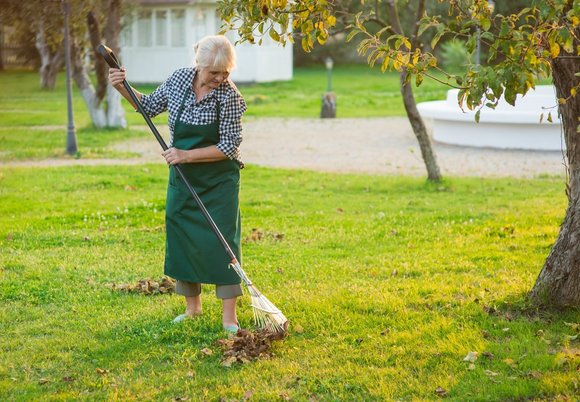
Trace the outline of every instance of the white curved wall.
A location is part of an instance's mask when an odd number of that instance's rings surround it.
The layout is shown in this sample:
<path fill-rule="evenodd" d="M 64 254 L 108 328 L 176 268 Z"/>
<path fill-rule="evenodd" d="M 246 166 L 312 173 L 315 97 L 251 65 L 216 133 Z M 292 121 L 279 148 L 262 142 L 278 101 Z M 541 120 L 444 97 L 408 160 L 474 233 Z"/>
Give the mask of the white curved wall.
<path fill-rule="evenodd" d="M 433 139 L 442 143 L 467 146 L 501 148 L 505 149 L 562 150 L 564 145 L 561 135 L 561 126 L 557 111 L 557 100 L 553 86 L 538 86 L 535 90 L 531 90 L 524 97 L 518 96 L 515 107 L 510 105 L 502 98 L 495 110 L 485 107 L 481 110 L 479 123 L 475 123 L 475 111 L 462 111 L 458 104 L 457 97 L 458 89 L 448 91 L 446 100 L 440 101 L 425 102 L 418 104 L 419 111 L 423 118 L 431 119 L 433 124 Z M 547 122 L 547 115 L 551 111 L 553 123 Z M 544 115 L 543 122 L 539 123 L 542 114 Z"/>

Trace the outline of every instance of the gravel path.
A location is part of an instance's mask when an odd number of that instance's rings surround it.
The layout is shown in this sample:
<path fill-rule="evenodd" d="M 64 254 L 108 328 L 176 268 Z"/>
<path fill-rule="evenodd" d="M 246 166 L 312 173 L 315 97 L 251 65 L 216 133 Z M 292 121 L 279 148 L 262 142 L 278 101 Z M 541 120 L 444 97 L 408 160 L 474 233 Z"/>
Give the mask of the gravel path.
<path fill-rule="evenodd" d="M 341 119 L 249 118 L 244 120 L 244 140 L 242 144 L 242 157 L 246 163 L 272 167 L 301 168 L 333 172 L 353 172 L 377 174 L 400 174 L 421 176 L 426 174 L 417 143 L 407 119 L 402 117 L 389 118 Z M 565 175 L 562 152 L 551 152 L 462 147 L 435 143 L 434 147 L 443 175 L 458 176 L 533 177 L 541 174 Z M 118 164 L 163 163 L 158 145 L 153 137 L 144 141 L 120 143 L 113 146 L 117 150 L 139 152 L 140 158 L 124 159 L 55 159 L 6 163 L 2 166 L 50 166 Z M 160 125 L 159 129 L 167 137 L 167 128 Z"/>

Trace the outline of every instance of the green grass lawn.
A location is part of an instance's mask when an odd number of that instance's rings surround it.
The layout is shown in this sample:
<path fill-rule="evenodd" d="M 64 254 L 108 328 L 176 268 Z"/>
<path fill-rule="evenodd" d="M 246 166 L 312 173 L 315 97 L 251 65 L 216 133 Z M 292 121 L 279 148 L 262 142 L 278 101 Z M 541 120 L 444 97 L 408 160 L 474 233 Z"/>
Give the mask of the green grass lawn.
<path fill-rule="evenodd" d="M 579 310 L 537 311 L 525 300 L 558 232 L 566 206 L 564 178 L 540 177 L 532 180 L 451 178 L 439 185 L 428 184 L 421 178 L 326 174 L 250 166 L 243 171 L 242 195 L 244 267 L 257 285 L 291 320 L 290 337 L 274 346 L 274 357 L 228 368 L 220 365 L 221 309 L 211 286 L 204 287 L 204 316 L 175 326 L 170 320 L 183 311 L 183 300 L 176 295 L 143 296 L 112 291 L 110 285 L 161 277 L 164 253 L 164 216 L 167 167 L 161 165 L 40 168 L 0 167 L 0 400 L 115 400 L 302 401 L 363 401 L 447 399 L 457 401 L 574 400 L 578 398 Z M 38 91 L 35 73 L 5 72 L 0 74 L 0 162 L 65 156 L 66 98 L 61 76 L 55 92 Z M 296 69 L 294 82 L 241 86 L 250 107 L 249 116 L 316 117 L 327 77 L 322 69 Z M 340 117 L 403 115 L 396 76 L 379 74 L 364 67 L 337 68 L 333 83 L 339 97 Z M 96 130 L 89 127 L 89 119 L 81 99 L 75 92 L 75 118 L 81 158 L 127 157 L 131 154 L 114 153 L 107 147 L 119 141 L 150 136 L 146 130 Z M 419 100 L 442 98 L 446 89 L 425 85 L 416 93 Z M 253 325 L 248 296 L 239 301 L 240 322 L 247 328 Z M 141 117 L 127 109 L 130 125 L 143 125 Z M 469 352 L 479 352 L 475 362 L 463 361 Z M 253 228 L 265 233 L 258 242 L 251 236 Z M 200 351 L 206 347 L 214 352 L 211 357 Z"/>
<path fill-rule="evenodd" d="M 273 358 L 222 368 L 216 341 L 224 336 L 220 328 L 220 306 L 210 286 L 205 288 L 204 317 L 175 326 L 170 320 L 184 309 L 181 298 L 173 295 L 141 296 L 111 291 L 107 285 L 161 277 L 164 245 L 164 202 L 167 168 L 161 165 L 124 167 L 0 168 L 0 395 L 2 400 L 170 400 L 174 399 L 239 401 L 251 394 L 250 400 L 341 401 L 436 400 L 439 386 L 453 401 L 574 400 L 578 395 L 578 311 L 537 312 L 524 301 L 556 236 L 566 205 L 562 179 L 542 178 L 531 180 L 452 179 L 440 185 L 425 184 L 424 179 L 330 174 L 249 167 L 243 172 L 242 195 L 243 239 L 256 227 L 266 234 L 261 241 L 244 240 L 244 267 L 257 285 L 291 320 L 290 337 L 275 345 Z M 253 325 L 247 295 L 238 303 L 242 326 Z M 475 363 L 462 361 L 470 351 L 480 353 Z M 210 357 L 201 352 L 205 347 L 215 351 Z"/>

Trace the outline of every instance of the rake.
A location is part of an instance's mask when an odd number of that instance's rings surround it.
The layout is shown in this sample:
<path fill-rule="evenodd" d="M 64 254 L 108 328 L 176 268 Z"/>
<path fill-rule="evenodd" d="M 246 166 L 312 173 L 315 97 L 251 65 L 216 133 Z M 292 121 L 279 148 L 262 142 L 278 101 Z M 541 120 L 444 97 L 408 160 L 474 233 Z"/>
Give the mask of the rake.
<path fill-rule="evenodd" d="M 214 233 L 224 248 L 228 256 L 231 260 L 229 268 L 234 270 L 246 286 L 251 297 L 251 305 L 253 309 L 254 318 L 256 326 L 261 329 L 278 333 L 283 333 L 287 330 L 288 321 L 284 314 L 256 288 L 245 273 L 235 255 L 198 195 L 185 176 L 185 175 L 178 164 L 173 166 L 188 189 Z M 148 115 L 144 110 L 142 105 L 127 80 L 123 80 L 123 85 L 160 145 L 164 151 L 169 148 Z M 111 68 L 120 69 L 119 62 L 112 50 L 104 45 L 99 45 L 97 50 Z"/>

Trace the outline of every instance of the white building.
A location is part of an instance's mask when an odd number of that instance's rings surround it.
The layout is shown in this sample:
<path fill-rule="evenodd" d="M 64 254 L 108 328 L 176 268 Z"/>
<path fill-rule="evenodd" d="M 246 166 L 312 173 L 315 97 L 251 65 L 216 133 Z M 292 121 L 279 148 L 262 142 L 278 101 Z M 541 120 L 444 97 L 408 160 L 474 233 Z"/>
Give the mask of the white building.
<path fill-rule="evenodd" d="M 121 36 L 121 62 L 129 72 L 129 80 L 138 83 L 161 83 L 177 68 L 192 66 L 194 57 L 193 45 L 204 36 L 217 34 L 221 26 L 222 22 L 217 13 L 217 2 L 213 0 L 140 0 L 132 21 L 126 25 Z M 278 81 L 292 79 L 292 49 L 291 44 L 283 46 L 273 41 L 266 35 L 261 46 L 245 43 L 236 45 L 237 67 L 232 74 L 232 80 L 237 83 Z M 226 35 L 234 44 L 238 38 L 237 34 L 230 32 Z"/>

